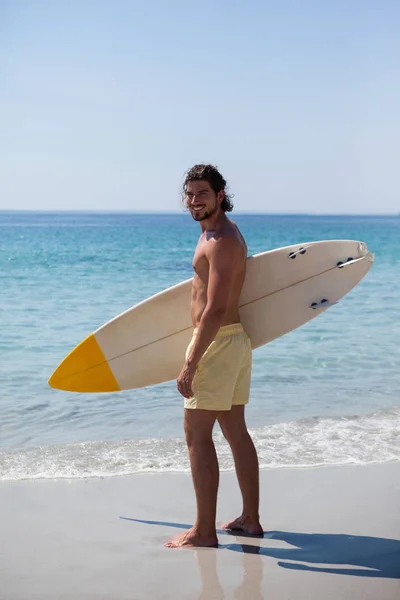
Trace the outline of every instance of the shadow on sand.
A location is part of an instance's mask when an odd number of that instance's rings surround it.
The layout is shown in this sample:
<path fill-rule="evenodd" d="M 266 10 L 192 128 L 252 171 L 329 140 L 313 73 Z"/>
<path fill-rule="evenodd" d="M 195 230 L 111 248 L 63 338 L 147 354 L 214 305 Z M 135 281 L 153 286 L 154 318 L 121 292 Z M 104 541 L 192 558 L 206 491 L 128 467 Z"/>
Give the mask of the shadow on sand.
<path fill-rule="evenodd" d="M 363 536 L 358 536 L 343 534 L 323 534 L 295 533 L 279 531 L 270 531 L 265 533 L 263 537 L 253 538 L 254 543 L 237 543 L 219 544 L 218 548 L 243 553 L 261 555 L 278 559 L 278 565 L 283 568 L 362 577 L 375 577 L 400 579 L 400 540 Z M 176 523 L 135 519 L 124 517 L 119 518 L 126 520 L 151 525 L 190 529 L 191 524 Z M 293 547 L 281 548 L 260 546 L 262 539 L 283 541 Z M 217 530 L 218 535 L 228 536 L 232 534 L 223 530 Z M 299 563 L 313 563 L 319 566 L 304 565 Z M 244 536 L 238 532 L 236 536 L 242 538 L 251 536 Z"/>

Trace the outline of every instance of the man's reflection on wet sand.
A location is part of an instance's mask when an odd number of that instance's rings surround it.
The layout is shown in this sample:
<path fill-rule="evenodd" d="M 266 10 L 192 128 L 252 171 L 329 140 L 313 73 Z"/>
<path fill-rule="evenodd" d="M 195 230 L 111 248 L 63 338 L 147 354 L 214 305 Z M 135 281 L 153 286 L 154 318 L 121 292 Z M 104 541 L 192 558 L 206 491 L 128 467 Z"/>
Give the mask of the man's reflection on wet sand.
<path fill-rule="evenodd" d="M 243 573 L 242 581 L 235 590 L 233 597 L 237 600 L 264 600 L 261 591 L 261 585 L 263 577 L 263 564 L 259 545 L 242 545 L 235 542 L 236 550 L 241 546 L 243 551 L 242 555 Z M 219 580 L 217 562 L 219 553 L 217 549 L 205 548 L 194 549 L 199 567 L 202 586 L 202 590 L 197 600 L 224 600 L 226 596 Z"/>

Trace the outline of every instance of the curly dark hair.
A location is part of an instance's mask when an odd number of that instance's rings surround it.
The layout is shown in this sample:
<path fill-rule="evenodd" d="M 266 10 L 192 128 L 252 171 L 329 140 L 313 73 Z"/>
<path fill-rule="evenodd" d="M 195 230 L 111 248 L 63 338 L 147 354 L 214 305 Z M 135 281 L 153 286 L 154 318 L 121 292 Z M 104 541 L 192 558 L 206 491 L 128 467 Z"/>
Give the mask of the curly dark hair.
<path fill-rule="evenodd" d="M 226 189 L 227 183 L 218 170 L 216 166 L 203 164 L 197 164 L 187 171 L 182 191 L 183 191 L 183 200 L 186 193 L 186 185 L 191 181 L 195 181 L 204 180 L 208 182 L 215 193 L 217 194 L 221 191 L 224 191 L 224 198 L 221 204 L 221 209 L 225 212 L 229 212 L 233 210 L 233 204 L 232 199 L 233 195 L 227 194 Z"/>

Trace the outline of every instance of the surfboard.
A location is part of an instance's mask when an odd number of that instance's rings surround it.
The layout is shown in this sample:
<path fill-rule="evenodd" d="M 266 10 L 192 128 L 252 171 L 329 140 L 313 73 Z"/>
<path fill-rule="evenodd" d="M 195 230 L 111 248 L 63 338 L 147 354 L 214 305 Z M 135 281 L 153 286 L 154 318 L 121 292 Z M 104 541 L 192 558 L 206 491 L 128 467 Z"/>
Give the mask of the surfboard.
<path fill-rule="evenodd" d="M 193 329 L 190 316 L 190 304 L 192 279 L 188 279 L 149 298 L 120 314 L 93 332 L 72 350 L 54 371 L 49 380 L 50 387 L 75 392 L 110 392 L 145 387 L 176 379 L 181 369 Z M 254 349 L 270 342 L 301 326 L 334 305 L 356 285 L 367 273 L 375 260 L 365 243 L 353 240 L 328 240 L 307 242 L 264 252 L 247 258 L 246 275 L 239 303 L 240 318 Z"/>

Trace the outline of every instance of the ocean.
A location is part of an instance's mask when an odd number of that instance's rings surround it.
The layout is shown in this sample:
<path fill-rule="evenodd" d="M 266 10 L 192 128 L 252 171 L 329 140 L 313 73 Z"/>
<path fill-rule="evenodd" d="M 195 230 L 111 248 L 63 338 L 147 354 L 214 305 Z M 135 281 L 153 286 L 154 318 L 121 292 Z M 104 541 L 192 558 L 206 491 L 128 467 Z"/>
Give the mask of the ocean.
<path fill-rule="evenodd" d="M 143 472 L 190 471 L 183 435 L 183 401 L 172 382 L 144 389 L 108 394 L 75 394 L 51 389 L 46 382 L 57 365 L 78 342 L 111 318 L 153 294 L 192 276 L 192 255 L 200 229 L 188 214 L 165 214 L 0 212 L 0 480 L 100 477 Z M 385 462 L 400 460 L 400 217 L 378 216 L 232 215 L 248 242 L 249 255 L 286 245 L 324 239 L 361 239 L 375 255 L 375 262 L 369 273 L 339 304 L 295 331 L 255 351 L 250 405 L 245 410 L 262 469 Z M 221 470 L 233 470 L 233 460 L 217 426 L 214 432 Z"/>

